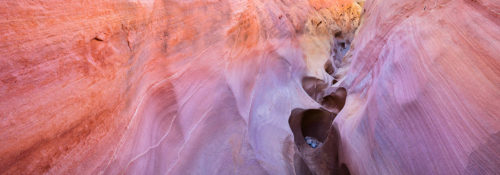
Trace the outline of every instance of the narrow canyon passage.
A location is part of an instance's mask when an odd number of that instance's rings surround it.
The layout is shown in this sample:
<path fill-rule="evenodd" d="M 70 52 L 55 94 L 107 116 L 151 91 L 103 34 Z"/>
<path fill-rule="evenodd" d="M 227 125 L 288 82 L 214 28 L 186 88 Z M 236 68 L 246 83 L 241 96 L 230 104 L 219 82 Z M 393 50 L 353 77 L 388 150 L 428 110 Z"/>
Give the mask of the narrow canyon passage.
<path fill-rule="evenodd" d="M 0 174 L 292 174 L 386 175 L 411 174 L 500 174 L 500 15 L 500 3 L 496 0 L 195 0 L 99 0 L 91 1 L 17 0 L 0 3 Z"/>

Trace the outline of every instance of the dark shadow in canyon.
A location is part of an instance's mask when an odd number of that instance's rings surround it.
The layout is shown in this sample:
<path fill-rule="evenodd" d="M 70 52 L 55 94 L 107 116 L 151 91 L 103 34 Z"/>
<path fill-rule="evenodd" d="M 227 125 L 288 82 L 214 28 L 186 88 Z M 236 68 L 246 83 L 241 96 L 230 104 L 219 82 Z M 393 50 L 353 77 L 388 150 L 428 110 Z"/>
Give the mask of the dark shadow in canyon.
<path fill-rule="evenodd" d="M 336 115 L 336 114 L 321 108 L 319 109 L 294 109 L 290 117 L 289 122 L 291 128 L 294 136 L 295 145 L 296 145 L 299 153 L 295 163 L 297 167 L 302 167 L 301 169 L 307 169 L 309 173 L 304 173 L 304 171 L 298 171 L 302 174 L 349 174 L 349 170 L 345 164 L 341 164 L 339 160 L 340 136 L 337 128 L 332 123 Z M 305 140 L 307 136 L 315 138 L 320 142 L 318 147 L 314 148 L 307 144 Z M 304 164 L 308 167 L 304 168 Z"/>
<path fill-rule="evenodd" d="M 338 81 L 335 77 L 335 70 L 340 64 L 341 60 L 347 52 L 350 47 L 350 42 L 342 39 L 342 34 L 339 33 L 333 46 L 332 58 L 326 62 L 324 68 L 326 73 L 333 77 L 331 84 L 314 77 L 304 77 L 302 80 L 302 87 L 308 95 L 323 107 L 315 109 L 305 109 L 299 108 L 293 109 L 289 118 L 289 124 L 294 137 L 294 141 L 298 151 L 297 155 L 295 155 L 295 162 L 296 172 L 300 174 L 336 174 L 341 175 L 350 174 L 348 166 L 341 162 L 339 150 L 341 146 L 341 141 L 338 129 L 333 123 L 336 116 L 344 107 L 347 95 L 347 90 L 342 87 L 331 87 Z"/>
<path fill-rule="evenodd" d="M 297 108 L 292 111 L 289 120 L 289 124 L 294 136 L 294 141 L 298 151 L 299 160 L 296 159 L 295 163 L 296 167 L 302 167 L 301 171 L 295 170 L 298 172 L 306 174 L 350 174 L 347 165 L 341 163 L 339 157 L 339 152 L 341 144 L 339 132 L 337 127 L 333 125 L 333 121 L 338 113 L 344 106 L 347 93 L 345 88 L 337 88 L 334 92 L 322 98 L 317 101 L 323 105 L 323 107 L 316 109 L 305 109 Z M 314 147 L 307 143 L 307 137 L 313 138 L 319 142 L 318 146 Z M 303 162 L 307 167 L 308 173 L 304 173 Z"/>

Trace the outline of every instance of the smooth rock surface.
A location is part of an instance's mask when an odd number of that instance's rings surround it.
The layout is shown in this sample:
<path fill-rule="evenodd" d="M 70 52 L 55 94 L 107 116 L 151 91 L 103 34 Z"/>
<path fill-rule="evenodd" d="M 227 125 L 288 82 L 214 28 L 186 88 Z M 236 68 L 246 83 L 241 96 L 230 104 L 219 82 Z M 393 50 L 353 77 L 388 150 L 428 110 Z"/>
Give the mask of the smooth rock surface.
<path fill-rule="evenodd" d="M 343 72 L 345 76 L 339 83 L 349 90 L 344 110 L 339 114 L 334 122 L 338 126 L 342 141 L 342 149 L 343 157 L 352 174 L 498 174 L 500 170 L 500 115 L 500 49 L 500 2 L 487 0 L 475 1 L 433 1 L 378 0 L 380 1 L 366 1 L 363 21 L 351 48 L 349 67 Z"/>
<path fill-rule="evenodd" d="M 500 32 L 499 3 L 493 0 L 435 1 L 375 0 L 364 3 L 350 0 L 204 0 L 194 1 L 150 0 L 38 1 L 18 0 L 0 2 L 0 174 L 281 174 L 336 173 L 340 164 L 352 174 L 498 174 L 500 161 Z M 295 142 L 289 118 L 295 108 L 308 109 L 325 108 L 329 116 L 336 116 L 325 132 L 339 131 L 320 151 L 333 151 L 320 157 L 328 160 L 308 160 Z M 361 26 L 354 36 L 361 17 Z M 334 161 L 338 165 L 323 165 Z"/>

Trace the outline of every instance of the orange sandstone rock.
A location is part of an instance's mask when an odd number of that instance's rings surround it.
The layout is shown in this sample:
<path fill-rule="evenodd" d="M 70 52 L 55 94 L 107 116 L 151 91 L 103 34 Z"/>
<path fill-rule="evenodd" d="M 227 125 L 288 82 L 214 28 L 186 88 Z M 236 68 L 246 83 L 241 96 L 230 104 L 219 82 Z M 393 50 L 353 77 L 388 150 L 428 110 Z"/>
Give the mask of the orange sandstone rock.
<path fill-rule="evenodd" d="M 347 0 L 235 0 L 163 1 L 155 0 L 37 1 L 17 0 L 0 4 L 0 174 L 331 174 L 347 173 L 360 174 L 498 174 L 499 154 L 499 65 L 498 60 L 500 35 L 497 11 L 500 6 L 496 1 L 426 1 L 376 0 L 367 2 Z M 321 143 L 317 148 L 306 147 L 304 136 L 316 137 Z"/>

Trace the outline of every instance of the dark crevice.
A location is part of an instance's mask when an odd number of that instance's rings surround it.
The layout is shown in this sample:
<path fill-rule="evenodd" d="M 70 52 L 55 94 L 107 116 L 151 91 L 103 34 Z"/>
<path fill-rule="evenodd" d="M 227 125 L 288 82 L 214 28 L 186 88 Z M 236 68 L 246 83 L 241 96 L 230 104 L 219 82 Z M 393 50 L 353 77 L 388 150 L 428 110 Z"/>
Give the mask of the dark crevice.
<path fill-rule="evenodd" d="M 340 38 L 342 36 L 342 32 L 340 31 L 339 31 L 334 34 L 335 38 Z"/>
<path fill-rule="evenodd" d="M 345 49 L 346 47 L 345 42 L 340 42 L 339 45 L 341 48 L 341 49 Z"/>
<path fill-rule="evenodd" d="M 333 75 L 333 74 L 335 70 L 333 66 L 331 61 L 329 59 L 325 64 L 325 70 L 329 75 Z"/>
<path fill-rule="evenodd" d="M 333 113 L 323 109 L 294 109 L 289 119 L 289 123 L 293 133 L 294 133 L 294 139 L 296 144 L 301 151 L 305 146 L 309 147 L 306 142 L 305 137 L 311 137 L 321 142 L 325 142 L 325 141 L 328 136 L 328 132 L 331 126 L 331 122 L 333 121 L 334 117 Z"/>
<path fill-rule="evenodd" d="M 93 38 L 94 40 L 99 41 L 103 41 L 103 39 L 101 37 L 97 36 Z"/>
<path fill-rule="evenodd" d="M 332 81 L 332 85 L 336 84 L 338 81 L 337 79 L 333 79 Z"/>
<path fill-rule="evenodd" d="M 321 142 L 325 141 L 328 135 L 327 131 L 328 131 L 331 125 L 330 125 L 333 120 L 333 117 L 328 111 L 315 109 L 308 109 L 310 110 L 305 110 L 302 114 L 301 120 L 300 122 L 301 126 L 301 130 L 304 136 L 305 137 L 309 137 L 308 136 L 316 139 Z"/>
<path fill-rule="evenodd" d="M 298 151 L 295 163 L 296 169 L 296 173 L 301 174 L 339 174 L 344 175 L 350 173 L 347 165 L 341 162 L 340 153 L 341 141 L 338 129 L 333 122 L 338 113 L 344 108 L 348 91 L 342 87 L 331 87 L 330 83 L 314 77 L 304 77 L 302 80 L 302 86 L 304 90 L 312 99 L 321 104 L 322 108 L 309 109 L 295 108 L 291 113 L 289 120 L 289 124 L 294 137 L 294 141 Z M 338 78 L 335 74 L 335 65 L 332 64 L 332 60 L 338 62 L 347 52 L 350 47 L 350 41 L 346 41 L 338 39 L 334 44 L 333 49 L 334 57 L 326 62 L 324 68 L 325 72 L 332 76 L 332 84 L 337 84 Z M 335 33 L 340 37 L 341 33 Z"/>
<path fill-rule="evenodd" d="M 293 133 L 295 144 L 299 152 L 298 155 L 301 158 L 296 158 L 296 170 L 298 174 L 309 172 L 312 174 L 346 174 L 347 165 L 343 167 L 339 161 L 340 135 L 337 128 L 332 124 L 336 114 L 322 108 L 317 109 L 294 109 L 289 119 L 289 123 Z M 305 137 L 311 137 L 317 139 L 320 143 L 316 148 L 306 143 Z"/>
<path fill-rule="evenodd" d="M 346 164 L 341 164 L 339 156 L 340 146 L 340 135 L 337 127 L 333 123 L 336 116 L 344 107 L 347 94 L 346 89 L 341 87 L 334 89 L 332 93 L 324 95 L 327 87 L 316 88 L 317 84 L 323 85 L 316 79 L 309 78 L 302 82 L 311 83 L 303 86 L 308 87 L 306 91 L 311 97 L 324 96 L 317 100 L 323 107 L 315 109 L 305 109 L 297 108 L 292 111 L 289 120 L 289 124 L 293 134 L 295 144 L 297 148 L 300 159 L 298 162 L 303 162 L 304 164 L 295 163 L 297 167 L 296 168 L 297 173 L 312 174 L 350 174 Z M 304 165 L 308 168 L 303 167 Z"/>
<path fill-rule="evenodd" d="M 350 175 L 350 172 L 347 166 L 345 165 L 347 164 L 341 164 L 340 170 L 338 174 L 341 175 Z"/>

